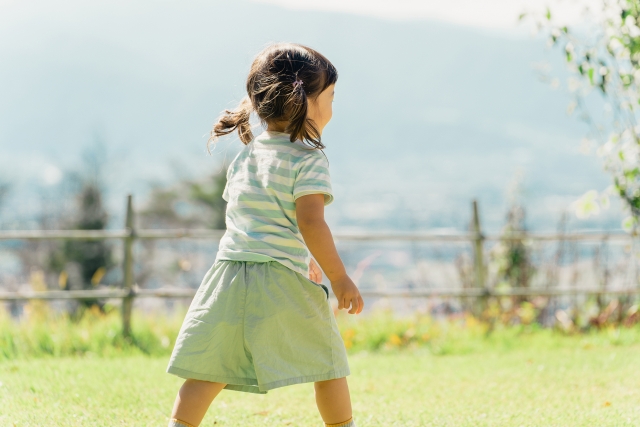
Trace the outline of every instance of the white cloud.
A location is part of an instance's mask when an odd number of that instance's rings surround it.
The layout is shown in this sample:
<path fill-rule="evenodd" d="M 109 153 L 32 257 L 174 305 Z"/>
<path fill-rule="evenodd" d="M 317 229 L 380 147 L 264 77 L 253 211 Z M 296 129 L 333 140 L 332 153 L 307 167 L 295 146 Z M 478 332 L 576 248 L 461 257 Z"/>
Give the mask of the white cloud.
<path fill-rule="evenodd" d="M 45 185 L 54 185 L 60 182 L 62 178 L 62 171 L 57 167 L 53 165 L 49 164 L 44 167 L 42 174 L 42 178 Z"/>
<path fill-rule="evenodd" d="M 457 0 L 453 1 L 431 0 L 252 0 L 256 2 L 272 4 L 292 9 L 332 11 L 379 17 L 385 19 L 405 21 L 412 20 L 436 20 L 471 27 L 502 31 L 518 30 L 518 16 L 524 12 L 543 12 L 549 4 L 556 20 L 568 25 L 580 23 L 584 19 L 582 12 L 585 6 L 597 7 L 602 2 L 597 0 L 552 0 L 548 1 L 536 0 Z"/>

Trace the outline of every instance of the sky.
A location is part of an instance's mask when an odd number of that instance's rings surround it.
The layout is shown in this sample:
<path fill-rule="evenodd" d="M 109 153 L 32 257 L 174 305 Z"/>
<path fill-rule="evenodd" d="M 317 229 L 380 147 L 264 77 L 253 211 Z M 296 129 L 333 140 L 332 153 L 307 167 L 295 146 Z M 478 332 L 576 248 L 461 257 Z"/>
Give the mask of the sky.
<path fill-rule="evenodd" d="M 554 12 L 554 20 L 565 25 L 579 24 L 583 19 L 583 9 L 588 7 L 597 12 L 597 5 L 602 2 L 595 0 L 555 0 L 551 1 L 533 0 L 455 0 L 451 1 L 433 0 L 254 0 L 258 2 L 272 4 L 292 9 L 309 10 L 320 10 L 371 16 L 383 19 L 401 21 L 439 21 L 464 26 L 498 32 L 508 35 L 526 34 L 532 27 L 524 27 L 517 22 L 522 13 L 538 14 L 545 11 L 550 5 Z"/>
<path fill-rule="evenodd" d="M 598 5 L 602 3 L 597 0 L 456 0 L 449 1 L 433 0 L 251 0 L 254 2 L 274 5 L 291 9 L 326 11 L 377 17 L 381 19 L 400 21 L 439 21 L 464 26 L 515 34 L 523 34 L 523 28 L 518 22 L 518 17 L 523 13 L 540 13 L 551 7 L 554 12 L 554 20 L 565 25 L 574 25 L 584 21 L 583 10 L 588 6 L 598 17 Z M 37 3 L 32 0 L 0 0 L 0 10 L 7 10 L 20 4 Z"/>

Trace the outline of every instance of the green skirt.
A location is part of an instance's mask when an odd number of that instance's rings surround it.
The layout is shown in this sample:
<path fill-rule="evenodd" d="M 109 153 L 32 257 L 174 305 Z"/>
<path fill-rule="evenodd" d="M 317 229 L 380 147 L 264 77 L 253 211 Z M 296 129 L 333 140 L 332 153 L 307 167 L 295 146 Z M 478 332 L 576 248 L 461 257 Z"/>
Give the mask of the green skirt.
<path fill-rule="evenodd" d="M 328 289 L 323 285 L 317 284 L 277 262 L 256 262 L 217 260 L 206 274 L 188 310 L 176 341 L 166 372 L 182 377 L 228 384 L 225 389 L 265 394 L 270 389 L 300 383 L 321 381 L 344 377 L 350 374 L 346 353 L 328 297 Z"/>

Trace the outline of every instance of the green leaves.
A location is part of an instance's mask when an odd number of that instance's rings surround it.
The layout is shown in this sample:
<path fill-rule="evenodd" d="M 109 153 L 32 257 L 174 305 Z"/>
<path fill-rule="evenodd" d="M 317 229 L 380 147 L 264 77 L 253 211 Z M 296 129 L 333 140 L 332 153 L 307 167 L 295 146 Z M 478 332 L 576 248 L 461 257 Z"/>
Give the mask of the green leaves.
<path fill-rule="evenodd" d="M 567 43 L 565 46 L 565 52 L 566 60 L 567 62 L 571 62 L 573 58 L 573 46 L 571 43 Z"/>
<path fill-rule="evenodd" d="M 640 169 L 636 167 L 635 169 L 624 171 L 624 175 L 627 180 L 632 181 L 636 179 L 640 173 Z"/>
<path fill-rule="evenodd" d="M 629 17 L 630 15 L 630 11 L 626 9 L 622 9 L 620 16 L 621 16 L 622 21 L 625 21 L 628 15 Z"/>
<path fill-rule="evenodd" d="M 537 21 L 539 28 L 548 30 L 547 34 L 554 46 L 562 45 L 566 62 L 576 77 L 569 79 L 569 89 L 574 95 L 574 103 L 580 111 L 579 117 L 590 126 L 589 137 L 594 139 L 600 147 L 597 151 L 603 159 L 605 168 L 614 183 L 615 194 L 620 197 L 636 224 L 640 218 L 640 119 L 635 106 L 640 104 L 640 0 L 623 0 L 617 1 L 601 0 L 587 12 L 592 12 L 592 27 L 585 31 L 573 31 L 567 26 L 556 26 L 551 21 L 552 13 L 549 7 L 537 15 Z M 601 208 L 598 193 L 589 191 L 577 203 L 577 215 L 585 217 L 597 213 Z M 597 88 L 607 107 L 604 113 L 594 113 L 586 107 L 589 103 L 585 98 L 596 92 L 582 89 Z M 609 13 L 603 20 L 599 9 L 606 9 Z"/>
<path fill-rule="evenodd" d="M 575 202 L 574 206 L 576 215 L 579 218 L 588 218 L 599 213 L 601 209 L 598 192 L 594 190 L 591 190 L 586 193 L 579 199 Z"/>

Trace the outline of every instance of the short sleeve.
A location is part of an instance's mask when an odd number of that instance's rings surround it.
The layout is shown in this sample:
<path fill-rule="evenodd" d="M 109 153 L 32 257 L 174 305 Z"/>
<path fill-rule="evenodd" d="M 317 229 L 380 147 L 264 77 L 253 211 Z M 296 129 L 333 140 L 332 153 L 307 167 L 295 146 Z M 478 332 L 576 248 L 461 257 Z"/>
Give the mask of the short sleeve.
<path fill-rule="evenodd" d="M 330 179 L 328 160 L 322 155 L 316 155 L 315 154 L 304 158 L 298 172 L 294 183 L 293 194 L 294 200 L 302 196 L 310 194 L 324 194 L 324 202 L 325 206 L 333 202 L 333 197 Z"/>
<path fill-rule="evenodd" d="M 223 191 L 222 198 L 227 202 L 229 202 L 229 178 L 230 172 L 229 174 L 230 166 L 227 170 L 226 174 L 225 185 Z"/>
<path fill-rule="evenodd" d="M 244 150 L 241 150 L 235 157 L 232 161 L 227 168 L 226 173 L 226 177 L 222 197 L 226 202 L 229 202 L 230 195 L 229 192 L 230 183 L 232 179 L 232 176 L 237 168 L 237 164 L 242 155 Z"/>

